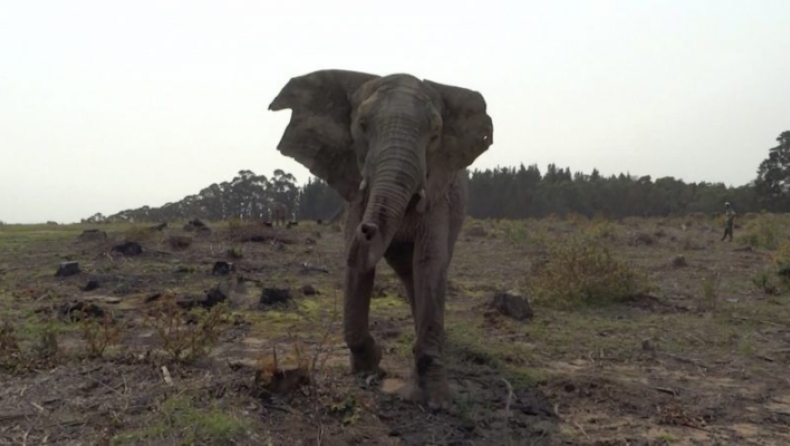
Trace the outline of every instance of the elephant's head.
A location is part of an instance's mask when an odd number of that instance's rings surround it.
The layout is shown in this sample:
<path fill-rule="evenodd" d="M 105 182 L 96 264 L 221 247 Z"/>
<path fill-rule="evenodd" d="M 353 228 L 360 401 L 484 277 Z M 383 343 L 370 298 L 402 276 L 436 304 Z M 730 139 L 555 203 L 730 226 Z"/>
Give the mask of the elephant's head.
<path fill-rule="evenodd" d="M 339 70 L 322 70 L 291 79 L 271 104 L 270 110 L 293 109 L 291 120 L 278 146 L 279 151 L 303 164 L 315 175 L 323 179 L 349 202 L 360 202 L 366 208 L 349 251 L 349 263 L 363 271 L 374 267 L 386 250 L 407 211 L 425 212 L 445 194 L 448 186 L 460 170 L 469 165 L 492 144 L 493 127 L 483 97 L 474 91 L 423 80 L 404 74 L 381 77 L 369 74 Z"/>

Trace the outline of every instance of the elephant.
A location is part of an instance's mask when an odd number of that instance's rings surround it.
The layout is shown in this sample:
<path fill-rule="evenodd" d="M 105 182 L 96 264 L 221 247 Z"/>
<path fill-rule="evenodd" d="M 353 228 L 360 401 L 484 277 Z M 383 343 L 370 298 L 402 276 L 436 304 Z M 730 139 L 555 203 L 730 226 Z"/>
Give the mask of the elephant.
<path fill-rule="evenodd" d="M 466 213 L 467 187 L 467 167 L 493 143 L 493 121 L 486 111 L 486 103 L 480 92 L 426 80 L 405 73 L 382 75 L 328 68 L 291 78 L 271 103 L 268 110 L 292 109 L 291 117 L 277 147 L 279 152 L 297 161 L 339 193 L 346 204 L 344 304 L 343 323 L 344 340 L 350 352 L 351 373 L 380 373 L 382 350 L 369 331 L 370 300 L 377 264 L 383 257 L 403 283 L 415 325 L 416 339 L 412 349 L 414 361 L 409 381 L 397 391 L 400 396 L 434 410 L 447 409 L 452 400 L 443 358 L 445 332 L 444 313 L 448 266 Z"/>
<path fill-rule="evenodd" d="M 269 219 L 273 226 L 279 222 L 284 226 L 287 222 L 287 207 L 285 204 L 275 201 L 274 201 L 269 204 Z"/>

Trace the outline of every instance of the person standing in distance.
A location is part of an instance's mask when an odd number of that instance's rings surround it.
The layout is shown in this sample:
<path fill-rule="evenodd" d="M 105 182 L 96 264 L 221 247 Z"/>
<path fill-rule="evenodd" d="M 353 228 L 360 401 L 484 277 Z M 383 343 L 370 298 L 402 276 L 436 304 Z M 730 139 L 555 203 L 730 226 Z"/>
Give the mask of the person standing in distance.
<path fill-rule="evenodd" d="M 727 202 L 725 204 L 725 231 L 721 241 L 724 241 L 728 236 L 731 243 L 733 239 L 734 220 L 736 213 L 732 208 L 731 203 Z"/>

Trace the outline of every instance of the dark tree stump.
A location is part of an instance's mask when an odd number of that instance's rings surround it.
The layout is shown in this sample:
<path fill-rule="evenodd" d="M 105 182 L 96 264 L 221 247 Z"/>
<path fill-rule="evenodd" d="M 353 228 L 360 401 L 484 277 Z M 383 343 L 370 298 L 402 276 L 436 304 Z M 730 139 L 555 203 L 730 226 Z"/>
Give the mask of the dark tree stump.
<path fill-rule="evenodd" d="M 271 305 L 279 303 L 285 303 L 292 299 L 291 293 L 289 289 L 265 288 L 262 293 L 260 300 L 260 304 L 265 305 Z"/>
<path fill-rule="evenodd" d="M 125 256 L 130 257 L 141 255 L 143 251 L 142 247 L 139 243 L 135 242 L 126 242 L 119 245 L 114 246 L 110 252 L 115 253 Z"/>
<path fill-rule="evenodd" d="M 517 296 L 504 293 L 497 293 L 493 298 L 489 305 L 503 315 L 520 321 L 531 319 L 534 315 L 533 311 L 527 299 L 521 296 Z"/>
<path fill-rule="evenodd" d="M 57 277 L 67 277 L 75 275 L 80 273 L 79 264 L 75 261 L 68 262 L 61 262 L 55 275 Z"/>

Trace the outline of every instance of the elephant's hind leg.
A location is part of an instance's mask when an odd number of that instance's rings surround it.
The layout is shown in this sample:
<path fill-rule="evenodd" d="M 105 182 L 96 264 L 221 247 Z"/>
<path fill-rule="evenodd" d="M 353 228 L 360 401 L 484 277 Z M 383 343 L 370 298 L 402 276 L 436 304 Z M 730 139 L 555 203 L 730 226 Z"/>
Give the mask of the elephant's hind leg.
<path fill-rule="evenodd" d="M 447 248 L 448 234 L 448 214 L 437 208 L 429 223 L 420 231 L 415 239 L 412 263 L 414 301 L 413 308 L 416 336 L 416 341 L 413 349 L 415 365 L 411 382 L 400 391 L 401 396 L 425 404 L 432 409 L 447 409 L 452 399 L 446 376 L 443 358 L 444 336 L 444 311 L 449 253 Z"/>
<path fill-rule="evenodd" d="M 413 269 L 414 247 L 413 242 L 393 242 L 385 253 L 385 258 L 387 262 L 397 275 L 401 281 L 405 289 L 407 298 L 410 305 L 412 316 L 414 316 L 415 308 L 415 298 Z"/>

